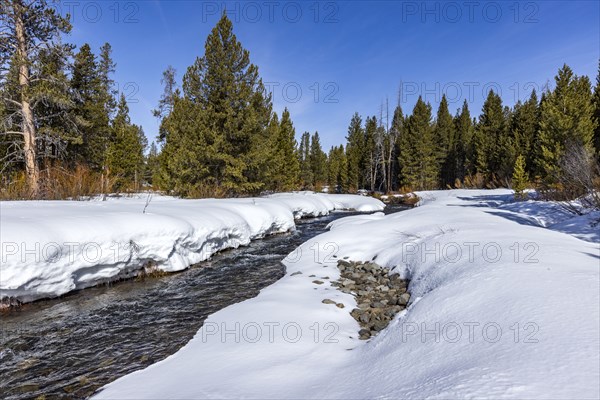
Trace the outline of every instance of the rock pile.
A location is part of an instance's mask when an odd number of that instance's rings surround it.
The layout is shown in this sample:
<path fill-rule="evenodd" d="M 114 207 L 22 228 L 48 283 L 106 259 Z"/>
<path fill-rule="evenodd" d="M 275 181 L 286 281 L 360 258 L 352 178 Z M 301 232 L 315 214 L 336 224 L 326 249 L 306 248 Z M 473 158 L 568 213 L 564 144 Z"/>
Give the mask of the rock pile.
<path fill-rule="evenodd" d="M 396 314 L 406 308 L 411 295 L 407 291 L 408 281 L 402 279 L 396 274 L 389 276 L 389 269 L 380 266 L 372 262 L 353 262 L 339 259 L 338 266 L 341 272 L 340 280 L 332 283 L 332 286 L 336 286 L 341 292 L 353 294 L 356 298 L 358 308 L 352 310 L 350 314 L 357 320 L 362 328 L 359 332 L 360 339 L 365 340 L 375 335 L 386 327 Z"/>

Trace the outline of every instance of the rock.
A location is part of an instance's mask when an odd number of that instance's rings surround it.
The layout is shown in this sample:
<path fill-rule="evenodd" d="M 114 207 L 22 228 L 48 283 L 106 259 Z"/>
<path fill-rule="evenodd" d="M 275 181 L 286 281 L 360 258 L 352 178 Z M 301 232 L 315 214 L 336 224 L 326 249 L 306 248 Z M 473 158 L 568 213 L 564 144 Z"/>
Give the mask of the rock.
<path fill-rule="evenodd" d="M 311 282 L 318 285 L 320 285 L 324 283 L 324 282 L 319 280 L 315 280 Z"/>
<path fill-rule="evenodd" d="M 324 299 L 323 301 L 322 299 L 322 303 L 327 304 L 336 304 L 336 302 L 332 300 L 328 299 Z"/>
<path fill-rule="evenodd" d="M 313 278 L 317 276 L 313 274 L 314 275 L 309 275 L 309 277 Z"/>
<path fill-rule="evenodd" d="M 368 303 L 362 303 L 357 306 L 362 310 L 371 308 L 371 305 Z"/>
<path fill-rule="evenodd" d="M 370 322 L 370 318 L 369 314 L 365 313 L 363 313 L 359 318 L 359 322 L 361 322 L 367 324 Z"/>
<path fill-rule="evenodd" d="M 350 279 L 346 279 L 342 281 L 342 285 L 346 287 L 352 286 L 355 285 L 356 282 Z"/>
<path fill-rule="evenodd" d="M 341 303 L 336 303 L 336 307 L 341 308 L 345 308 L 345 305 Z"/>
<path fill-rule="evenodd" d="M 380 302 L 373 302 L 370 304 L 371 308 L 383 308 L 384 306 L 384 304 Z"/>
<path fill-rule="evenodd" d="M 411 296 L 407 293 L 403 293 L 398 299 L 397 304 L 403 306 L 407 305 L 409 301 L 410 297 Z"/>
<path fill-rule="evenodd" d="M 365 340 L 371 337 L 371 331 L 367 329 L 362 329 L 360 330 L 359 331 L 359 339 Z"/>
<path fill-rule="evenodd" d="M 293 273 L 289 276 L 293 276 L 300 275 L 303 273 L 299 271 Z"/>

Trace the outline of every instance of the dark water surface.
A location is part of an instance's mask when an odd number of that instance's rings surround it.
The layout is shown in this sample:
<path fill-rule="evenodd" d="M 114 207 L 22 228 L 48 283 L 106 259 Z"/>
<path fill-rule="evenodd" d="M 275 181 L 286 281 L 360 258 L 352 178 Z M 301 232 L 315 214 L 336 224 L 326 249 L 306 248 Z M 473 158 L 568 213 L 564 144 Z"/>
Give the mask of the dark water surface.
<path fill-rule="evenodd" d="M 357 213 L 336 212 L 324 217 L 297 221 L 297 230 L 292 233 L 273 236 L 252 242 L 249 246 L 223 252 L 206 261 L 179 273 L 159 277 L 131 280 L 83 290 L 59 299 L 35 302 L 1 315 L 0 344 L 0 399 L 59 398 L 85 398 L 94 393 L 97 389 L 122 376 L 148 366 L 169 356 L 185 345 L 199 329 L 207 316 L 227 306 L 256 296 L 261 289 L 275 282 L 285 274 L 285 268 L 281 262 L 284 257 L 307 240 L 326 231 L 325 226 L 333 220 Z M 386 214 L 406 209 L 387 206 Z"/>

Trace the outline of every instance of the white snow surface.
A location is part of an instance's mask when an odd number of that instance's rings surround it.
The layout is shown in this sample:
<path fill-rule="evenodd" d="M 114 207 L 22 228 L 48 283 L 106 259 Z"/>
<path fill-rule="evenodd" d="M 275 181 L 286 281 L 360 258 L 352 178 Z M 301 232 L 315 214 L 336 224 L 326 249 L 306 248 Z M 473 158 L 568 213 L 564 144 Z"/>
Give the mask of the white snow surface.
<path fill-rule="evenodd" d="M 154 365 L 121 378 L 103 388 L 95 398 L 110 399 L 301 398 L 429 398 L 596 399 L 600 398 L 599 291 L 600 248 L 597 241 L 585 233 L 586 242 L 574 236 L 578 231 L 589 232 L 589 220 L 573 217 L 569 233 L 562 229 L 570 217 L 561 214 L 559 222 L 547 203 L 513 203 L 511 191 L 456 190 L 420 193 L 421 207 L 387 216 L 382 213 L 344 218 L 331 223 L 331 231 L 309 240 L 286 258 L 287 275 L 252 299 L 228 307 L 210 316 L 194 338 L 175 354 Z M 336 261 L 345 256 L 352 260 L 373 260 L 410 278 L 411 303 L 386 329 L 367 342 L 358 340 L 359 324 L 348 314 L 356 305 L 353 295 L 341 293 L 329 284 L 339 277 Z M 321 302 L 326 298 L 345 304 L 345 309 Z M 561 229 L 551 229 L 557 222 Z M 324 284 L 312 283 L 319 278 Z"/>
<path fill-rule="evenodd" d="M 271 234 L 294 230 L 294 218 L 324 215 L 335 209 L 356 209 L 362 211 L 380 211 L 385 205 L 378 200 L 361 196 L 316 194 L 310 192 L 278 194 L 268 198 L 217 199 L 185 200 L 153 194 L 144 214 L 148 196 L 142 195 L 87 201 L 18 201 L 0 202 L 0 245 L 2 250 L 0 269 L 0 298 L 10 297 L 26 302 L 42 298 L 53 297 L 100 283 L 138 274 L 144 264 L 152 261 L 158 269 L 170 272 L 179 271 L 208 258 L 220 250 L 246 245 L 252 240 Z"/>

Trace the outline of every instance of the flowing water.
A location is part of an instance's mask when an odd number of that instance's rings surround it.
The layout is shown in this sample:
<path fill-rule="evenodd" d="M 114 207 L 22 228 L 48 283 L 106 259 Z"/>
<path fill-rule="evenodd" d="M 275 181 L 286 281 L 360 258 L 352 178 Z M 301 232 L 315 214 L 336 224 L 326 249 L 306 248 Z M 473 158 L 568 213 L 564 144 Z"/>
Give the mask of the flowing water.
<path fill-rule="evenodd" d="M 0 344 L 0 399 L 57 398 L 86 398 L 99 388 L 123 375 L 144 368 L 173 354 L 190 340 L 202 325 L 207 316 L 227 306 L 256 296 L 260 290 L 281 278 L 286 272 L 281 260 L 302 243 L 317 235 L 326 231 L 326 225 L 333 220 L 356 213 L 336 212 L 324 217 L 297 221 L 297 230 L 292 233 L 272 236 L 252 242 L 249 246 L 223 252 L 204 262 L 179 273 L 126 281 L 83 290 L 59 299 L 35 302 L 1 315 Z M 387 206 L 386 213 L 396 212 L 406 208 Z"/>

